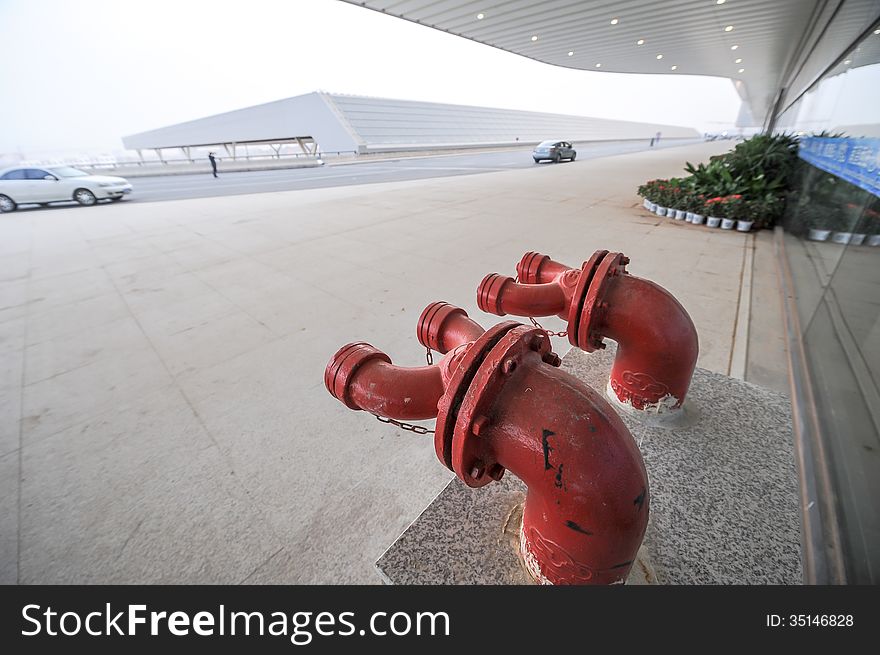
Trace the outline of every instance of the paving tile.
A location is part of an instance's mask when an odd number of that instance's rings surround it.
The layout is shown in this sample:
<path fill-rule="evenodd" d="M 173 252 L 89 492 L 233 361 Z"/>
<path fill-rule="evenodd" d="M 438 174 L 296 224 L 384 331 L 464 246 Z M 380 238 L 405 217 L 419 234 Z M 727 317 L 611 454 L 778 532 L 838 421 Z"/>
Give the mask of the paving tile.
<path fill-rule="evenodd" d="M 236 312 L 213 318 L 205 322 L 169 335 L 152 335 L 151 342 L 167 367 L 175 375 L 195 371 L 229 359 L 273 340 L 277 337 L 270 329 L 242 311 Z"/>
<path fill-rule="evenodd" d="M 92 329 L 98 326 L 128 317 L 132 314 L 122 296 L 114 290 L 101 295 L 47 309 L 37 304 L 30 312 L 27 320 L 26 345 L 32 345 L 45 341 L 64 337 L 75 338 L 75 335 Z"/>
<path fill-rule="evenodd" d="M 234 475 L 180 394 L 171 390 L 144 397 L 141 403 L 124 411 L 108 413 L 25 448 L 22 457 L 21 583 L 236 583 L 282 547 L 240 488 Z"/>
<path fill-rule="evenodd" d="M 18 555 L 19 517 L 18 513 L 19 489 L 19 457 L 17 452 L 0 455 L 0 584 L 16 584 L 18 580 Z"/>
<path fill-rule="evenodd" d="M 136 402 L 145 393 L 171 385 L 171 377 L 152 347 L 126 352 L 124 357 L 101 359 L 24 387 L 22 406 L 22 442 L 31 442 L 86 421 L 92 417 L 115 407 L 121 409 Z"/>

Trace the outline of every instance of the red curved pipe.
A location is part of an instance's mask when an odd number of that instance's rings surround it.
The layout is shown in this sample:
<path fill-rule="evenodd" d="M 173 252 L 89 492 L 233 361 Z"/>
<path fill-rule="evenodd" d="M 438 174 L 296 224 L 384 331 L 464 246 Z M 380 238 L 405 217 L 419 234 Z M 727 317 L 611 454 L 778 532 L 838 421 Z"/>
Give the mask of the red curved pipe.
<path fill-rule="evenodd" d="M 565 319 L 573 288 L 563 286 L 561 275 L 552 281 L 540 284 L 519 284 L 511 278 L 492 273 L 483 280 L 478 289 L 478 307 L 483 311 L 501 316 L 508 314 L 519 316 L 542 316 L 559 315 Z"/>
<path fill-rule="evenodd" d="M 696 363 L 699 348 L 696 330 L 687 312 L 669 292 L 654 283 L 627 274 L 622 268 L 630 261 L 618 253 L 599 251 L 580 270 L 573 269 L 535 252 L 526 253 L 517 266 L 518 276 L 525 284 L 517 284 L 510 278 L 491 274 L 482 281 L 477 291 L 478 304 L 482 310 L 500 315 L 539 316 L 556 315 L 569 321 L 567 332 L 571 343 L 588 352 L 605 345 L 600 342 L 606 337 L 617 341 L 618 347 L 609 382 L 617 398 L 637 409 L 662 411 L 679 408 L 684 401 Z M 560 307 L 560 297 L 564 297 L 564 305 Z"/>
<path fill-rule="evenodd" d="M 617 351 L 610 375 L 610 386 L 620 400 L 640 410 L 658 407 L 661 402 L 671 409 L 680 407 L 687 393 L 696 364 L 699 348 L 696 330 L 687 312 L 671 294 L 653 282 L 628 275 L 618 276 L 610 285 L 604 299 L 610 309 L 602 314 L 596 330 L 618 343 Z"/>
<path fill-rule="evenodd" d="M 325 384 L 332 395 L 352 409 L 360 409 L 386 417 L 403 420 L 420 420 L 434 418 L 437 413 L 437 404 L 444 391 L 444 383 L 440 369 L 436 366 L 406 368 L 393 365 L 387 355 L 365 343 L 353 343 L 345 346 L 338 351 L 329 362 L 325 371 Z"/>
<path fill-rule="evenodd" d="M 448 303 L 440 301 L 432 303 L 423 310 L 417 325 L 417 336 L 420 343 L 430 349 L 445 354 L 458 347 L 478 339 L 485 331 L 480 325 L 468 317 L 465 311 Z"/>
<path fill-rule="evenodd" d="M 649 507 L 647 474 L 638 448 L 618 415 L 600 395 L 557 368 L 537 365 L 522 367 L 522 376 L 505 385 L 495 404 L 492 425 L 480 438 L 489 442 L 499 464 L 510 470 L 528 486 L 521 535 L 521 546 L 527 567 L 538 581 L 556 584 L 611 584 L 625 581 L 646 530 Z M 566 411 L 546 412 L 546 403 Z"/>
<path fill-rule="evenodd" d="M 647 477 L 641 456 L 627 428 L 606 401 L 584 383 L 559 369 L 545 334 L 538 329 L 507 322 L 485 332 L 460 309 L 436 302 L 425 309 L 419 321 L 419 340 L 425 345 L 447 350 L 441 366 L 450 370 L 443 376 L 437 366 L 403 369 L 392 366 L 387 356 L 364 343 L 349 344 L 335 354 L 325 372 L 325 383 L 332 394 L 353 409 L 364 409 L 395 418 L 422 418 L 433 402 L 433 417 L 440 408 L 435 437 L 438 455 L 469 486 L 477 487 L 499 479 L 508 468 L 528 485 L 521 535 L 521 548 L 528 568 L 537 581 L 555 584 L 607 584 L 625 581 L 647 526 L 649 500 Z M 476 340 L 465 344 L 460 340 L 478 333 Z"/>

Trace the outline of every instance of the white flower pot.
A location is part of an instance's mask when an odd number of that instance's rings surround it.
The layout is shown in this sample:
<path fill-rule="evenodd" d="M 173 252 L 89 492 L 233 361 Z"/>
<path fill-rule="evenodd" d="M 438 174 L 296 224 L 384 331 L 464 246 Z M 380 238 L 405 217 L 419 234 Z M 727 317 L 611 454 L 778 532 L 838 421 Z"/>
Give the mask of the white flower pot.
<path fill-rule="evenodd" d="M 754 221 L 750 220 L 749 221 L 741 220 L 737 220 L 737 231 L 744 232 L 748 232 L 750 231 Z"/>
<path fill-rule="evenodd" d="M 834 232 L 831 238 L 832 242 L 839 244 L 845 245 L 849 244 L 853 237 L 853 233 L 847 232 Z"/>
<path fill-rule="evenodd" d="M 721 229 L 730 230 L 734 228 L 736 224 L 736 220 L 722 217 L 721 220 Z"/>
<path fill-rule="evenodd" d="M 706 223 L 708 227 L 715 228 L 719 227 L 722 219 L 720 217 L 708 216 L 706 219 Z"/>
<path fill-rule="evenodd" d="M 866 237 L 865 234 L 858 233 L 854 233 L 851 240 L 851 245 L 862 245 Z"/>
<path fill-rule="evenodd" d="M 816 229 L 810 228 L 808 235 L 808 239 L 816 241 L 826 241 L 829 237 L 832 231 L 826 230 Z"/>
<path fill-rule="evenodd" d="M 683 220 L 686 218 L 687 212 L 686 212 L 682 210 L 676 210 L 675 215 L 675 219 L 678 220 Z"/>
<path fill-rule="evenodd" d="M 693 220 L 692 218 L 691 223 L 695 225 L 699 225 L 703 223 L 704 219 L 704 216 L 699 214 L 694 213 L 693 216 Z"/>
<path fill-rule="evenodd" d="M 876 247 L 880 246 L 880 234 L 876 235 L 872 235 L 867 238 L 866 244 L 869 246 Z"/>
<path fill-rule="evenodd" d="M 650 208 L 651 202 L 646 198 L 644 198 L 642 203 L 644 208 L 650 210 Z"/>
<path fill-rule="evenodd" d="M 686 213 L 686 219 L 684 219 L 688 222 L 693 222 L 694 217 L 694 213 L 689 211 L 687 212 Z"/>
<path fill-rule="evenodd" d="M 659 205 L 655 205 L 655 208 L 654 213 L 659 216 L 665 216 L 666 214 L 666 208 Z"/>
<path fill-rule="evenodd" d="M 666 210 L 665 214 L 667 217 L 674 218 L 675 214 L 675 209 L 671 208 L 666 208 Z"/>

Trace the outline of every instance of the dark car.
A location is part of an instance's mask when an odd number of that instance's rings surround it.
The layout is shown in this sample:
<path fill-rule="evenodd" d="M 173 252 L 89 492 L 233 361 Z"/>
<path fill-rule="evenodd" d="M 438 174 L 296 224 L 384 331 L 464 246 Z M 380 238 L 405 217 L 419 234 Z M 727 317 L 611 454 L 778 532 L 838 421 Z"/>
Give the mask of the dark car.
<path fill-rule="evenodd" d="M 536 164 L 543 160 L 549 160 L 557 163 L 564 159 L 571 161 L 575 160 L 577 154 L 570 142 L 549 140 L 542 142 L 536 146 L 533 152 L 533 158 Z"/>

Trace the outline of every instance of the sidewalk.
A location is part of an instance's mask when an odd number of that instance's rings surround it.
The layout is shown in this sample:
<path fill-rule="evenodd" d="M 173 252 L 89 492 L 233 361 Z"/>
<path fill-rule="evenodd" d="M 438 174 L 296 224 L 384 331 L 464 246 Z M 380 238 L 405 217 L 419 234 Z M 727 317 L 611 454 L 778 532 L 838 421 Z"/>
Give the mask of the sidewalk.
<path fill-rule="evenodd" d="M 364 340 L 387 352 L 397 365 L 420 365 L 425 356 L 414 335 L 419 312 L 434 299 L 459 304 L 486 327 L 501 319 L 477 312 L 474 289 L 487 272 L 511 274 L 525 250 L 544 252 L 565 263 L 579 264 L 598 248 L 622 251 L 633 260 L 628 270 L 669 288 L 689 311 L 701 336 L 699 366 L 729 374 L 744 266 L 753 236 L 689 226 L 652 216 L 642 209 L 634 191 L 643 180 L 680 174 L 685 160 L 698 161 L 729 148 L 731 143 L 708 143 L 552 166 L 429 180 L 179 201 L 21 212 L 2 217 L 0 230 L 0 582 L 43 583 L 378 583 L 372 563 L 443 487 L 452 474 L 437 462 L 430 437 L 402 432 L 340 405 L 322 386 L 325 362 L 343 343 Z M 567 340 L 553 340 L 560 355 L 568 349 Z M 547 319 L 546 328 L 561 329 L 561 320 Z"/>

